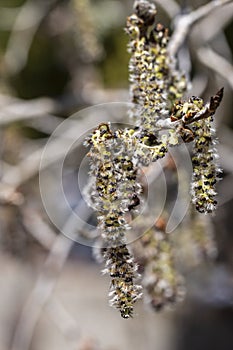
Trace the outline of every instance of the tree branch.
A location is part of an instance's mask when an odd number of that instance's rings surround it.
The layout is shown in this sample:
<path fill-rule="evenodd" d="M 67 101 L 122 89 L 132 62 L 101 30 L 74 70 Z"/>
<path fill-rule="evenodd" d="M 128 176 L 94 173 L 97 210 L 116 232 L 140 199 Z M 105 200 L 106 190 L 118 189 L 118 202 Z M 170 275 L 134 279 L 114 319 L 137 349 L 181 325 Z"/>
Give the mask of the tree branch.
<path fill-rule="evenodd" d="M 198 58 L 202 64 L 211 69 L 215 72 L 217 73 L 225 79 L 226 79 L 228 83 L 231 87 L 233 90 L 233 65 L 229 62 L 223 57 L 215 52 L 210 48 L 206 47 L 200 47 L 202 48 L 198 49 L 197 54 Z"/>
<path fill-rule="evenodd" d="M 174 32 L 171 38 L 170 42 L 168 46 L 168 49 L 171 55 L 172 56 L 176 56 L 176 54 L 188 35 L 190 30 L 193 26 L 194 25 L 205 17 L 212 13 L 213 11 L 222 6 L 232 2 L 232 0 L 214 0 L 216 1 L 211 1 L 205 5 L 192 12 L 188 14 L 182 15 L 177 19 L 177 23 L 176 23 Z"/>
<path fill-rule="evenodd" d="M 56 238 L 47 257 L 42 270 L 27 301 L 23 307 L 22 312 L 17 325 L 13 339 L 11 350 L 29 350 L 36 325 L 42 310 L 48 301 L 52 294 L 61 271 L 68 257 L 74 241 L 67 237 L 61 232 Z M 63 228 L 63 232 L 69 232 L 69 236 L 76 237 L 77 227 L 77 221 L 76 217 L 72 215 L 65 224 Z M 89 216 L 89 212 L 87 212 L 84 202 L 82 202 L 77 206 L 76 211 L 81 212 L 81 216 L 87 220 Z M 81 229 L 82 227 L 77 228 Z"/>

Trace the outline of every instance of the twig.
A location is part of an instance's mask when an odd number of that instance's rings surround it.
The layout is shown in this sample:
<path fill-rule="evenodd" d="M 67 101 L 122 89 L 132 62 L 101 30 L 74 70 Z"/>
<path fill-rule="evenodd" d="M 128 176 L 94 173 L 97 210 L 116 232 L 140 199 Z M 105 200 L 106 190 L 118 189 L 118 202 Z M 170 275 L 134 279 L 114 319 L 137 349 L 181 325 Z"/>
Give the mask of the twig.
<path fill-rule="evenodd" d="M 206 47 L 201 47 L 197 52 L 198 59 L 200 60 L 202 64 L 211 69 L 227 80 L 227 81 L 233 90 L 233 65 L 229 62 L 223 57 L 215 52 L 210 48 Z"/>
<path fill-rule="evenodd" d="M 177 19 L 177 23 L 176 23 L 174 32 L 171 38 L 168 48 L 169 51 L 172 56 L 176 56 L 177 53 L 181 45 L 182 45 L 186 38 L 189 33 L 192 26 L 210 14 L 215 10 L 220 7 L 233 1 L 231 0 L 216 0 L 210 2 L 194 11 L 188 14 L 182 15 Z"/>
<path fill-rule="evenodd" d="M 56 297 L 53 297 L 46 306 L 46 310 L 49 315 L 58 328 L 67 340 L 76 348 L 78 343 L 79 343 L 81 337 L 81 333 L 78 325 L 76 321 L 67 311 Z"/>
<path fill-rule="evenodd" d="M 18 192 L 16 188 L 6 184 L 0 182 L 0 204 L 12 204 L 18 206 L 22 205 L 24 202 L 24 196 L 19 192 Z"/>
<path fill-rule="evenodd" d="M 29 0 L 23 5 L 22 5 L 18 13 L 9 38 L 4 58 L 7 66 L 7 67 L 12 75 L 20 71 L 25 65 L 27 61 L 29 51 L 35 35 L 38 29 L 41 22 L 48 11 L 55 1 L 56 0 L 44 1 L 39 3 Z M 22 27 L 25 28 L 25 22 L 27 25 L 27 30 L 21 31 Z"/>
<path fill-rule="evenodd" d="M 233 2 L 232 2 L 218 9 L 217 16 L 218 22 L 216 26 L 216 15 L 214 11 L 208 16 L 200 21 L 195 27 L 190 34 L 191 44 L 195 51 L 195 47 L 199 47 L 203 45 L 203 43 L 210 42 L 217 36 L 219 41 L 219 34 L 223 33 L 224 28 L 232 21 L 233 11 Z M 227 39 L 222 39 L 225 41 Z M 224 46 L 224 41 L 223 43 Z"/>
<path fill-rule="evenodd" d="M 45 262 L 42 270 L 28 299 L 24 306 L 13 338 L 11 350 L 29 350 L 36 325 L 42 310 L 48 301 L 52 294 L 61 271 L 68 257 L 70 251 L 73 245 L 73 240 L 72 240 L 61 233 L 57 237 L 53 244 Z M 67 221 L 63 228 L 63 232 L 67 233 L 74 238 L 77 231 L 77 221 L 76 217 L 72 215 Z M 86 207 L 82 201 L 76 209 L 83 218 L 84 216 L 87 221 L 89 214 L 86 210 Z M 83 227 L 79 227 L 80 230 Z"/>
<path fill-rule="evenodd" d="M 1 107 L 0 116 L 0 126 L 7 125 L 14 122 L 30 119 L 43 117 L 43 118 L 48 116 L 48 114 L 52 113 L 58 109 L 57 104 L 55 101 L 49 98 L 40 98 L 29 101 L 25 101 L 18 99 L 12 98 L 6 95 L 6 104 Z M 4 103 L 4 98 L 2 98 L 2 102 Z"/>
<path fill-rule="evenodd" d="M 54 118 L 54 122 L 57 117 L 53 114 L 60 113 L 65 113 L 71 109 L 73 110 L 80 106 L 81 99 L 77 100 L 71 96 L 64 96 L 60 99 L 59 103 L 55 100 L 47 97 L 43 97 L 30 100 L 30 101 L 21 99 L 6 95 L 0 94 L 0 126 L 4 126 L 14 122 L 31 120 L 32 119 L 37 119 L 39 124 L 39 118 Z M 128 100 L 128 92 L 123 89 L 89 89 L 85 88 L 81 93 L 82 97 L 82 104 L 93 105 L 106 103 L 127 102 Z"/>
<path fill-rule="evenodd" d="M 53 139 L 46 147 L 46 152 L 44 152 L 45 148 L 43 147 L 33 153 L 24 159 L 17 165 L 4 172 L 2 176 L 2 183 L 12 187 L 12 191 L 16 190 L 19 186 L 37 174 L 39 170 L 42 170 L 53 164 L 65 155 L 72 144 L 76 147 L 78 146 L 77 140 L 85 135 L 87 131 L 96 127 L 96 125 L 104 120 L 119 122 L 125 117 L 124 112 L 117 108 L 121 107 L 125 108 L 126 104 L 119 104 L 115 103 L 115 104 L 103 106 L 101 110 L 97 107 L 97 109 L 89 110 L 84 120 L 74 119 L 75 118 L 70 119 L 68 123 L 57 132 L 56 136 L 61 136 Z M 43 154 L 43 161 L 40 168 L 41 159 Z M 80 139 L 81 144 L 84 139 Z"/>
<path fill-rule="evenodd" d="M 46 118 L 46 122 L 44 118 L 35 118 L 26 122 L 27 126 L 31 127 L 43 133 L 45 133 L 49 135 L 53 133 L 56 128 L 64 121 L 64 119 L 52 115 L 48 115 Z"/>
<path fill-rule="evenodd" d="M 56 238 L 56 234 L 55 233 L 49 225 L 44 221 L 39 213 L 35 210 L 25 207 L 21 209 L 21 211 L 23 218 L 23 223 L 26 229 L 45 249 L 50 250 Z"/>

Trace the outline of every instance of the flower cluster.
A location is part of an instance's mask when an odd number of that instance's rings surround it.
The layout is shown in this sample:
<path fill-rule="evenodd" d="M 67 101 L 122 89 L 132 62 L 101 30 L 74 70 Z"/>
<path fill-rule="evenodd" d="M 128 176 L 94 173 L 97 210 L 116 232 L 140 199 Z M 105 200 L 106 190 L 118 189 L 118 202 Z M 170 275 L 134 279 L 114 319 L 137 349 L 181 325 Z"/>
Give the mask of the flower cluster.
<path fill-rule="evenodd" d="M 132 255 L 127 246 L 127 237 L 126 233 L 133 213 L 140 203 L 139 196 L 142 190 L 137 174 L 140 166 L 147 166 L 165 156 L 170 146 L 175 146 L 182 142 L 194 142 L 192 159 L 193 167 L 193 176 L 191 188 L 192 201 L 200 213 L 211 213 L 216 208 L 215 189 L 215 184 L 220 173 L 217 163 L 217 156 L 215 146 L 216 141 L 213 126 L 213 116 L 223 97 L 223 89 L 210 99 L 210 103 L 204 104 L 202 99 L 194 96 L 187 101 L 182 101 L 183 95 L 187 88 L 187 82 L 185 76 L 176 69 L 176 61 L 169 53 L 167 48 L 169 40 L 168 31 L 161 25 L 155 23 L 156 7 L 146 0 L 136 0 L 135 5 L 135 13 L 128 18 L 126 29 L 130 37 L 129 50 L 131 57 L 129 67 L 130 75 L 132 106 L 129 113 L 137 125 L 133 128 L 113 131 L 108 123 L 100 124 L 87 139 L 86 144 L 90 146 L 91 170 L 92 179 L 90 195 L 93 205 L 98 213 L 98 227 L 101 232 L 101 252 L 105 265 L 104 272 L 109 274 L 111 278 L 110 294 L 111 298 L 110 304 L 119 310 L 123 318 L 128 318 L 132 316 L 134 303 L 141 297 L 141 286 L 135 283 L 138 278 L 137 266 Z M 164 306 L 181 299 L 184 291 L 182 279 L 175 268 L 171 240 L 164 227 L 157 224 L 147 231 L 140 241 L 144 251 L 143 256 L 144 275 L 143 282 L 148 298 L 155 309 L 160 309 Z M 198 229 L 193 241 L 207 252 L 211 246 L 209 238 Z"/>
<path fill-rule="evenodd" d="M 137 271 L 137 266 L 126 245 L 125 231 L 129 228 L 125 217 L 125 213 L 134 209 L 140 202 L 138 196 L 140 192 L 140 185 L 136 182 L 137 170 L 132 160 L 132 155 L 130 150 L 126 149 L 124 134 L 120 131 L 112 132 L 109 124 L 101 124 L 91 135 L 86 141 L 91 147 L 89 154 L 92 162 L 91 169 L 91 173 L 95 179 L 91 194 L 92 199 L 96 209 L 99 213 L 98 218 L 98 226 L 101 231 L 101 235 L 103 242 L 102 254 L 106 264 L 104 272 L 109 274 L 112 279 L 110 295 L 112 299 L 109 303 L 120 310 L 122 317 L 127 318 L 133 315 L 133 305 L 137 299 L 141 297 L 141 287 L 135 284 L 135 280 L 138 276 Z"/>
<path fill-rule="evenodd" d="M 211 116 L 206 120 L 201 120 L 195 123 L 194 130 L 195 128 L 195 137 L 192 161 L 193 165 L 193 178 L 191 192 L 192 196 L 192 200 L 195 205 L 197 210 L 202 213 L 209 213 L 213 212 L 216 207 L 217 202 L 215 198 L 217 193 L 216 194 L 215 185 L 222 171 L 218 167 L 216 161 L 218 157 L 216 150 L 214 146 L 216 142 L 213 137 L 214 129 L 211 130 Z"/>
<path fill-rule="evenodd" d="M 134 119 L 143 132 L 147 131 L 155 135 L 157 129 L 156 124 L 159 119 L 168 117 L 172 105 L 175 100 L 181 98 L 187 87 L 186 79 L 184 75 L 175 69 L 175 61 L 168 53 L 167 47 L 169 40 L 168 30 L 161 25 L 155 23 L 156 13 L 155 5 L 143 0 L 135 1 L 135 13 L 127 19 L 127 23 L 126 30 L 130 37 L 128 49 L 131 55 L 129 66 L 130 80 L 131 85 L 130 89 L 133 106 L 130 112 L 130 116 Z"/>
<path fill-rule="evenodd" d="M 123 318 L 127 318 L 132 317 L 133 313 L 133 305 L 142 295 L 141 291 L 142 287 L 134 283 L 135 278 L 138 278 L 137 267 L 132 256 L 129 251 L 125 244 L 121 246 L 105 248 L 103 250 L 103 257 L 106 262 L 106 267 L 103 272 L 109 274 L 111 278 L 110 297 L 111 297 L 110 304 L 112 306 L 119 310 Z"/>
<path fill-rule="evenodd" d="M 221 101 L 223 96 L 223 89 L 221 89 L 215 96 L 211 97 L 210 102 L 206 106 L 201 98 L 194 97 L 190 98 L 188 102 L 184 102 L 178 101 L 173 108 L 173 113 L 171 116 L 171 121 L 181 121 L 177 129 L 181 134 L 181 136 L 185 142 L 194 141 L 192 161 L 193 165 L 193 178 L 191 188 L 192 201 L 195 205 L 197 210 L 202 213 L 212 213 L 216 207 L 217 202 L 215 198 L 216 194 L 215 185 L 221 174 L 221 170 L 218 166 L 217 161 L 218 157 L 215 145 L 217 143 L 215 134 L 215 130 L 213 126 L 213 116 Z M 187 127 L 187 124 L 191 124 L 191 128 Z"/>
<path fill-rule="evenodd" d="M 216 259 L 217 250 L 216 243 L 214 239 L 209 216 L 203 215 L 195 210 L 194 207 L 190 207 L 188 214 L 179 227 L 176 232 L 175 237 L 175 243 L 179 248 L 177 251 L 176 261 L 180 263 L 182 272 L 185 273 L 189 270 L 198 265 L 203 261 Z M 186 264 L 183 263 L 185 260 Z"/>
<path fill-rule="evenodd" d="M 155 310 L 160 310 L 165 307 L 173 304 L 183 299 L 185 292 L 183 277 L 178 272 L 175 266 L 175 263 L 172 244 L 170 234 L 165 233 L 165 221 L 161 218 L 148 230 L 147 230 L 140 240 L 141 247 L 141 257 L 144 268 L 142 283 L 145 291 L 145 295 L 146 299 Z"/>
<path fill-rule="evenodd" d="M 174 133 L 171 129 L 169 134 L 161 136 L 159 133 L 160 128 L 157 123 L 160 120 L 169 117 L 170 111 L 174 101 L 182 96 L 187 87 L 187 82 L 184 74 L 175 69 L 175 60 L 168 53 L 167 47 L 169 40 L 168 29 L 160 24 L 156 24 L 156 10 L 155 5 L 143 0 L 135 1 L 135 13 L 127 19 L 126 30 L 130 37 L 130 41 L 128 47 L 131 57 L 129 65 L 130 83 L 130 88 L 132 107 L 129 112 L 131 119 L 139 126 L 136 134 L 138 146 L 136 151 L 138 160 L 141 164 L 145 166 L 165 156 L 168 149 L 168 145 L 174 145 L 178 143 L 178 140 L 174 141 Z"/>

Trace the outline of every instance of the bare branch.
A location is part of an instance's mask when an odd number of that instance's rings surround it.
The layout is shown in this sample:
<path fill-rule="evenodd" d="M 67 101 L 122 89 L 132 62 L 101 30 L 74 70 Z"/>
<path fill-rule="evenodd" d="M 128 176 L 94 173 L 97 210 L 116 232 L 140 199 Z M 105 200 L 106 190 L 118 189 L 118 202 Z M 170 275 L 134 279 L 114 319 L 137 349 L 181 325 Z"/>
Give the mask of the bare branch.
<path fill-rule="evenodd" d="M 39 118 L 52 118 L 55 125 L 59 118 L 53 115 L 54 114 L 76 108 L 80 105 L 80 100 L 69 98 L 69 102 L 62 104 L 62 103 L 47 97 L 43 97 L 30 100 L 24 100 L 6 95 L 0 94 L 0 126 L 4 126 L 17 121 L 26 121 L 30 119 L 37 119 L 35 123 L 38 123 L 40 129 L 41 128 Z M 84 88 L 82 92 L 82 103 L 90 105 L 117 102 L 128 102 L 128 91 L 124 89 L 96 89 Z"/>
<path fill-rule="evenodd" d="M 23 308 L 13 339 L 11 350 L 29 350 L 36 325 L 42 310 L 48 301 L 52 294 L 61 271 L 67 259 L 73 244 L 73 240 L 72 240 L 61 233 L 57 237 L 53 244 L 45 262 L 43 268 L 27 301 Z M 69 236 L 76 237 L 77 227 L 77 221 L 75 216 L 71 216 L 64 225 L 63 232 L 69 232 Z M 87 219 L 89 215 L 83 202 L 81 202 L 76 209 L 81 215 Z M 82 227 L 78 228 L 82 230 Z"/>
<path fill-rule="evenodd" d="M 55 101 L 49 98 L 40 98 L 29 101 L 25 101 L 11 97 L 0 95 L 0 104 L 4 104 L 1 108 L 0 115 L 0 126 L 8 125 L 8 124 L 19 121 L 24 120 L 43 117 L 47 117 L 49 114 L 58 109 Z"/>
<path fill-rule="evenodd" d="M 182 15 L 177 21 L 174 32 L 172 36 L 168 47 L 169 51 L 172 56 L 176 56 L 177 53 L 180 47 L 181 46 L 188 35 L 192 26 L 210 14 L 215 10 L 222 6 L 232 2 L 232 0 L 214 0 L 216 1 L 211 1 L 205 5 L 192 12 L 188 14 Z"/>
<path fill-rule="evenodd" d="M 94 111 L 89 110 L 89 114 L 84 120 L 72 119 L 67 123 L 67 127 L 62 128 L 62 134 L 57 133 L 58 137 L 53 139 L 47 147 L 44 154 L 44 147 L 42 147 L 38 150 L 34 152 L 24 159 L 17 165 L 6 170 L 2 175 L 2 185 L 10 186 L 13 192 L 22 184 L 37 174 L 39 170 L 42 155 L 43 153 L 43 163 L 41 167 L 41 170 L 53 164 L 65 154 L 69 148 L 71 144 L 78 140 L 81 137 L 89 130 L 95 127 L 105 118 L 110 121 L 120 121 L 125 117 L 124 113 L 117 108 L 113 109 L 113 106 L 103 106 L 103 109 L 93 110 Z M 78 146 L 76 143 L 73 147 Z M 120 108 L 122 105 L 119 104 Z M 125 104 L 123 106 L 125 109 Z"/>
<path fill-rule="evenodd" d="M 67 311 L 61 303 L 56 297 L 53 297 L 46 306 L 46 310 L 48 314 L 61 332 L 70 343 L 76 348 L 78 343 L 79 343 L 81 336 L 79 327 L 76 321 Z"/>
<path fill-rule="evenodd" d="M 227 80 L 227 81 L 233 90 L 233 65 L 229 62 L 223 57 L 215 52 L 210 48 L 205 47 L 201 47 L 197 52 L 197 55 L 202 64 L 211 69 Z"/>
<path fill-rule="evenodd" d="M 233 11 L 233 1 L 225 6 L 218 8 L 217 15 L 218 21 L 216 26 L 216 14 L 214 10 L 209 16 L 204 18 L 199 22 L 197 27 L 197 24 L 190 33 L 191 42 L 192 43 L 194 50 L 196 46 L 202 46 L 204 43 L 212 41 L 217 35 L 219 38 L 219 34 L 223 33 L 224 28 L 232 21 Z M 219 40 L 227 40 L 222 38 Z"/>
<path fill-rule="evenodd" d="M 9 38 L 5 54 L 5 61 L 8 68 L 12 74 L 19 72 L 25 65 L 27 61 L 29 51 L 35 35 L 37 31 L 42 20 L 55 0 L 51 0 L 48 2 L 43 1 L 37 4 L 37 3 L 31 0 L 29 0 L 23 5 L 22 5 L 18 13 Z M 25 22 L 26 24 L 27 30 L 21 31 L 22 28 L 25 28 Z"/>
<path fill-rule="evenodd" d="M 30 233 L 45 249 L 50 250 L 56 238 L 56 234 L 55 233 L 49 225 L 44 221 L 39 213 L 35 210 L 28 208 L 24 208 L 21 212 L 23 216 L 23 223 L 25 227 Z"/>

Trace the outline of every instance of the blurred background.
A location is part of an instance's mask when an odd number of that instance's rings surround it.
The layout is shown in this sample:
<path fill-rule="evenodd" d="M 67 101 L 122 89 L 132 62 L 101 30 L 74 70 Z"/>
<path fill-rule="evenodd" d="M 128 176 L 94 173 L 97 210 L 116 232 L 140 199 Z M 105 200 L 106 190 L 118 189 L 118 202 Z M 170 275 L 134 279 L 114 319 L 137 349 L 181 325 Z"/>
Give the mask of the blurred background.
<path fill-rule="evenodd" d="M 186 271 L 187 287 L 186 300 L 170 311 L 156 313 L 140 301 L 137 306 L 134 319 L 123 320 L 116 311 L 109 307 L 107 299 L 109 280 L 100 273 L 102 267 L 95 262 L 91 248 L 73 241 L 62 234 L 48 216 L 42 202 L 39 183 L 39 166 L 44 147 L 50 136 L 59 125 L 65 121 L 64 134 L 57 135 L 48 151 L 48 160 L 42 171 L 46 171 L 46 182 L 43 186 L 55 215 L 62 225 L 72 225 L 53 180 L 57 170 L 56 161 L 64 156 L 65 142 L 72 130 L 77 139 L 93 125 L 107 119 L 107 109 L 97 108 L 97 112 L 81 114 L 83 109 L 99 104 L 117 102 L 125 103 L 129 101 L 128 86 L 128 69 L 127 36 L 124 31 L 126 17 L 132 13 L 133 0 L 0 0 L 0 224 L 0 350 L 50 350 L 76 349 L 81 350 L 106 349 L 206 350 L 233 349 L 233 162 L 233 65 L 232 61 L 233 43 L 233 3 L 220 7 L 203 18 L 190 28 L 188 36 L 178 53 L 179 63 L 192 81 L 192 87 L 188 94 L 202 96 L 206 101 L 224 85 L 225 92 L 223 102 L 216 115 L 219 144 L 220 164 L 224 171 L 223 179 L 218 185 L 218 198 L 219 204 L 216 214 L 209 224 L 215 238 L 218 252 L 214 262 L 196 264 Z M 65 159 L 62 176 L 63 188 L 70 206 L 86 220 L 95 226 L 95 217 L 83 202 L 77 179 L 81 176 L 81 184 L 86 177 L 87 165 L 82 163 L 86 151 L 80 141 Z M 170 27 L 172 33 L 182 14 L 187 14 L 209 2 L 201 0 L 165 1 L 156 1 L 158 9 L 158 21 Z M 109 118 L 113 121 L 127 122 L 126 110 L 118 114 L 119 109 L 112 108 Z M 71 227 L 72 232 L 93 238 L 83 227 Z M 74 124 L 66 118 L 78 112 Z"/>

